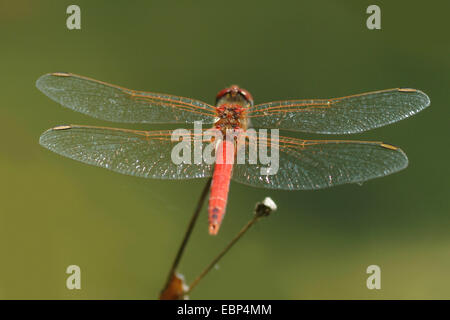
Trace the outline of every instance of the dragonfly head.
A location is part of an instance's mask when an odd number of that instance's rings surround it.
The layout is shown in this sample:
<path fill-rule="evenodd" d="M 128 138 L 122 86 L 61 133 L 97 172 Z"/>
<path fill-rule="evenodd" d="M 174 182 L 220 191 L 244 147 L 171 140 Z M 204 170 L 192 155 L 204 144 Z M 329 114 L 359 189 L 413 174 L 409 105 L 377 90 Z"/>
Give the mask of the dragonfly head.
<path fill-rule="evenodd" d="M 239 103 L 245 106 L 253 106 L 253 98 L 251 94 L 246 90 L 236 85 L 233 85 L 220 91 L 219 92 L 216 97 L 216 105 L 227 103 Z"/>

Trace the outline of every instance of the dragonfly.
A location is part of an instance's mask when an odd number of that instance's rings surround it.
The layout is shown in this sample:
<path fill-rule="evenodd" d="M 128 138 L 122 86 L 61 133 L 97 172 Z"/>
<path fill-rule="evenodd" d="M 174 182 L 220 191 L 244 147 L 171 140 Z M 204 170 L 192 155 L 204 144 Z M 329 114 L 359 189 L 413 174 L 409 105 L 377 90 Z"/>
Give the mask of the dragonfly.
<path fill-rule="evenodd" d="M 295 190 L 313 190 L 350 183 L 361 183 L 371 179 L 391 174 L 408 167 L 408 158 L 400 148 L 380 141 L 331 140 L 307 140 L 279 135 L 276 141 L 270 137 L 259 136 L 254 141 L 274 147 L 279 154 L 279 168 L 276 174 L 261 174 L 263 165 L 259 163 L 239 163 L 231 161 L 211 163 L 173 163 L 170 153 L 178 142 L 172 139 L 173 130 L 148 131 L 83 125 L 60 125 L 45 131 L 40 137 L 40 145 L 63 156 L 120 173 L 139 177 L 177 180 L 212 177 L 208 209 L 209 232 L 212 236 L 217 234 L 225 214 L 231 180 L 251 186 L 272 189 Z M 234 85 L 219 91 L 214 105 L 190 98 L 158 93 L 138 91 L 70 73 L 57 72 L 41 76 L 36 83 L 37 88 L 50 98 L 63 106 L 101 120 L 123 123 L 158 124 L 186 124 L 198 121 L 220 131 L 253 128 L 277 129 L 322 134 L 349 134 L 362 132 L 396 122 L 411 116 L 429 106 L 431 100 L 423 91 L 409 88 L 395 88 L 329 99 L 287 100 L 255 104 L 252 96 L 247 90 Z M 204 146 L 213 142 L 217 157 L 227 154 L 236 157 L 236 142 L 205 137 L 206 130 L 196 133 L 190 128 L 188 139 L 193 142 L 199 142 Z"/>

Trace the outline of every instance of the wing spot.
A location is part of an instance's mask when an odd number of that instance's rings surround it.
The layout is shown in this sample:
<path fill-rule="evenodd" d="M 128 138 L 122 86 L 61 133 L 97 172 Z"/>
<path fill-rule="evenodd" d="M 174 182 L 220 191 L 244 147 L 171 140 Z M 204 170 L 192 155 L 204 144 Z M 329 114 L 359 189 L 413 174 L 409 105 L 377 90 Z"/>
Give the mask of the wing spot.
<path fill-rule="evenodd" d="M 63 126 L 58 126 L 53 128 L 53 130 L 65 130 L 73 128 L 69 125 L 61 125 Z"/>
<path fill-rule="evenodd" d="M 50 74 L 53 76 L 66 77 L 70 77 L 71 75 L 70 73 L 62 72 L 57 72 Z"/>
<path fill-rule="evenodd" d="M 388 149 L 393 150 L 398 150 L 398 147 L 393 146 L 388 144 L 381 143 L 381 146 Z"/>

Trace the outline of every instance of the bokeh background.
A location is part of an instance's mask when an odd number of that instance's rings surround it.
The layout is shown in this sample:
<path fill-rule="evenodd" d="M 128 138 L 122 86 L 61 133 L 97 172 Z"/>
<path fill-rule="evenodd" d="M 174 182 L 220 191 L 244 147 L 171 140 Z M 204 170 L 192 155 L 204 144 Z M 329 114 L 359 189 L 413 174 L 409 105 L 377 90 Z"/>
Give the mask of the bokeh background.
<path fill-rule="evenodd" d="M 325 190 L 302 192 L 275 191 L 253 188 L 232 182 L 227 214 L 218 237 L 210 237 L 207 232 L 207 212 L 203 211 L 179 269 L 189 283 L 251 217 L 255 203 L 270 195 L 280 208 L 273 216 L 258 223 L 199 285 L 190 298 L 207 299 L 435 299 L 450 298 L 450 227 L 448 143 L 449 124 L 450 48 L 447 19 L 450 6 L 446 1 L 225 1 L 196 1 L 191 3 L 170 1 L 4 1 L 0 1 L 0 120 L 0 146 L 0 299 L 152 299 L 157 298 L 205 180 L 177 181 L 148 180 L 126 176 L 64 158 L 41 147 L 37 142 L 43 130 L 60 124 L 112 125 L 61 107 L 36 89 L 35 82 L 41 74 L 58 71 L 73 72 L 134 89 L 163 92 L 200 99 L 212 103 L 218 90 L 235 82 L 249 90 L 258 102 L 297 98 L 326 98 L 400 86 L 421 89 L 431 97 L 431 107 L 409 119 L 350 138 L 382 140 L 402 147 L 410 159 L 409 168 L 399 173 L 359 185 L 348 185 Z M 66 267 L 71 264 L 80 265 L 82 273 L 82 290 L 66 290 Z M 366 29 L 366 9 L 371 3 L 381 6 L 382 29 L 373 31 Z M 82 29 L 71 31 L 66 28 L 66 9 L 71 3 L 81 6 Z M 366 268 L 374 263 L 382 268 L 381 290 L 368 290 Z M 166 126 L 127 126 L 144 129 L 170 128 Z M 312 135 L 295 135 L 306 139 Z"/>

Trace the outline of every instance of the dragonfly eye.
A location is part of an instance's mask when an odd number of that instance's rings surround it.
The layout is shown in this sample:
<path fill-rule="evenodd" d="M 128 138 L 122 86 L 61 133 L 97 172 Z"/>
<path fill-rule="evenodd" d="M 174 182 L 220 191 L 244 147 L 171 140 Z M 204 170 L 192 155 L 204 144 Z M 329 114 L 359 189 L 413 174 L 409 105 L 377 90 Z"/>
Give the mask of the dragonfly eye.
<path fill-rule="evenodd" d="M 239 88 L 239 93 L 249 104 L 253 105 L 253 98 L 252 96 L 247 90 Z"/>
<path fill-rule="evenodd" d="M 233 85 L 228 88 L 226 88 L 220 91 L 219 92 L 216 97 L 216 104 L 218 103 L 217 102 L 228 94 L 234 97 L 238 95 L 240 96 L 246 101 L 250 104 L 253 105 L 253 98 L 252 96 L 247 90 L 243 89 L 236 85 Z"/>
<path fill-rule="evenodd" d="M 226 88 L 220 91 L 219 92 L 216 96 L 216 103 L 227 94 L 231 91 L 230 88 Z"/>

